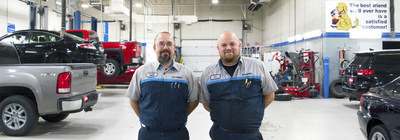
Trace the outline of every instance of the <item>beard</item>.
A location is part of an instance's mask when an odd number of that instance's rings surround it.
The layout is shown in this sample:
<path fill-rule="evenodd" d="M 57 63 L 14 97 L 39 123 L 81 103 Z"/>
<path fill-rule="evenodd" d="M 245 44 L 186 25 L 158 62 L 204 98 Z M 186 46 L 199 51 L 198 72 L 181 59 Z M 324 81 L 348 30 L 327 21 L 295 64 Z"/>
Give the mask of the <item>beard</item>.
<path fill-rule="evenodd" d="M 171 59 L 171 52 L 167 50 L 163 50 L 165 51 L 161 51 L 158 57 L 158 59 L 159 63 L 163 64 L 167 64 Z M 165 52 L 167 52 L 167 54 L 162 54 Z"/>
<path fill-rule="evenodd" d="M 233 52 L 228 54 L 225 52 L 223 55 L 223 57 L 221 57 L 222 61 L 226 63 L 232 63 L 237 61 L 239 57 L 239 55 L 238 55 Z"/>

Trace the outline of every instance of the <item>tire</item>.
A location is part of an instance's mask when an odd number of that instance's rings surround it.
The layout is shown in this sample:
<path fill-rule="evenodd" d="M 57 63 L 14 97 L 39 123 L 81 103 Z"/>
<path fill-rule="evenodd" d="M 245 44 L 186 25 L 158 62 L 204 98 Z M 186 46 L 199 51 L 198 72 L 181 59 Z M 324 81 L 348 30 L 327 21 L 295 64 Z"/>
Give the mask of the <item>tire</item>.
<path fill-rule="evenodd" d="M 309 98 L 314 98 L 318 96 L 319 94 L 318 90 L 316 89 L 310 89 L 309 92 Z"/>
<path fill-rule="evenodd" d="M 59 114 L 50 114 L 42 116 L 41 117 L 48 122 L 59 122 L 67 118 L 69 114 L 70 113 L 61 113 Z"/>
<path fill-rule="evenodd" d="M 66 56 L 62 54 L 57 54 L 50 56 L 47 61 L 47 63 L 71 63 L 72 61 Z"/>
<path fill-rule="evenodd" d="M 121 66 L 120 66 L 119 62 L 113 59 L 107 59 L 105 64 L 100 70 L 102 75 L 107 78 L 113 78 L 117 76 L 119 75 L 117 74 L 119 74 L 121 70 Z"/>
<path fill-rule="evenodd" d="M 379 124 L 381 125 L 377 125 L 373 127 L 370 134 L 369 135 L 368 140 L 390 140 L 390 137 L 385 127 L 383 126 L 385 125 Z"/>
<path fill-rule="evenodd" d="M 279 101 L 288 101 L 292 100 L 292 95 L 287 93 L 283 93 L 281 94 L 275 94 L 275 96 L 274 100 Z"/>
<path fill-rule="evenodd" d="M 342 80 L 340 79 L 335 79 L 337 80 L 333 80 L 330 84 L 329 87 L 329 91 L 330 95 L 336 98 L 342 98 L 346 97 L 346 95 L 342 88 Z"/>
<path fill-rule="evenodd" d="M 1 117 L 0 126 L 0 130 L 6 134 L 6 135 L 13 136 L 20 136 L 28 134 L 34 127 L 37 124 L 38 120 L 38 114 L 36 106 L 33 101 L 24 96 L 19 95 L 16 95 L 5 98 L 0 104 Z M 21 126 L 15 126 L 16 122 L 17 123 Z M 5 123 L 6 121 L 10 121 L 10 123 Z M 24 120 L 26 122 L 24 122 L 20 120 Z M 14 111 L 18 111 L 18 113 L 16 112 Z"/>
<path fill-rule="evenodd" d="M 127 68 L 126 64 L 125 66 L 121 66 L 121 69 L 118 75 L 119 76 L 125 74 L 127 69 Z"/>

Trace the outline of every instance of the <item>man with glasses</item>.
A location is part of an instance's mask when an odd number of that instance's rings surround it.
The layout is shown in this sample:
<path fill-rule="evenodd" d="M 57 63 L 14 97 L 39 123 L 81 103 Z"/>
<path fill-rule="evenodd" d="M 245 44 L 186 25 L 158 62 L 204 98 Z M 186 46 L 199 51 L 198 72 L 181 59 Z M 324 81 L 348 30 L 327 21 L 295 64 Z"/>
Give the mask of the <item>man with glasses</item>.
<path fill-rule="evenodd" d="M 166 140 L 189 140 L 189 135 L 187 129 L 185 127 L 188 115 L 196 108 L 198 104 L 199 84 L 192 71 L 187 67 L 173 61 L 173 56 L 175 52 L 175 45 L 173 37 L 169 32 L 160 32 L 155 38 L 153 48 L 157 56 L 157 61 L 146 64 L 137 69 L 133 76 L 126 94 L 126 96 L 130 98 L 130 103 L 137 116 L 139 117 L 141 123 L 141 127 L 138 138 L 140 140 L 157 140 L 161 139 Z"/>
<path fill-rule="evenodd" d="M 217 48 L 219 52 L 220 59 L 217 63 L 210 66 L 205 69 L 201 77 L 201 86 L 202 92 L 200 97 L 200 101 L 206 110 L 210 112 L 211 119 L 214 123 L 210 131 L 210 137 L 214 140 L 263 140 L 262 136 L 259 130 L 264 114 L 264 109 L 274 100 L 274 92 L 278 89 L 275 83 L 272 79 L 266 66 L 263 62 L 256 59 L 244 57 L 240 57 L 241 43 L 236 34 L 227 30 L 221 34 L 218 39 Z"/>

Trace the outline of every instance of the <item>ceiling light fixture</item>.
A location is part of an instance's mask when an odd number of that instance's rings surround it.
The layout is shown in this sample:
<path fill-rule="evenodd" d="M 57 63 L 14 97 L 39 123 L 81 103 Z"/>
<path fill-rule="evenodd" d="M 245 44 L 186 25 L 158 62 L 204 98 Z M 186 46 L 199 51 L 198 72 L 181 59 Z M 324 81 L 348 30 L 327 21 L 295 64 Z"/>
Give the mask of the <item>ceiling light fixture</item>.
<path fill-rule="evenodd" d="M 257 11 L 260 7 L 261 9 L 262 3 L 260 2 L 256 3 L 256 2 L 251 1 L 249 6 L 248 9 L 250 11 Z"/>
<path fill-rule="evenodd" d="M 220 2 L 217 0 L 212 0 L 213 5 L 214 4 L 218 4 Z"/>
<path fill-rule="evenodd" d="M 143 6 L 141 3 L 137 3 L 136 2 L 135 7 L 140 8 Z"/>
<path fill-rule="evenodd" d="M 84 8 L 89 8 L 89 5 L 87 4 L 81 4 L 81 7 Z"/>

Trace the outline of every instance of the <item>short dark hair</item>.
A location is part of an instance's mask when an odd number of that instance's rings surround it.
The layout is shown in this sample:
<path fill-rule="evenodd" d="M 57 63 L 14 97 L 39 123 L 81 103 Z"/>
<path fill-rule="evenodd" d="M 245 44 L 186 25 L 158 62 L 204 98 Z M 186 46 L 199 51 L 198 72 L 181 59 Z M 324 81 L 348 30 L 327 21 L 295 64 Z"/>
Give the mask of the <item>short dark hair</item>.
<path fill-rule="evenodd" d="M 172 34 L 166 31 L 164 31 L 159 33 L 155 36 L 154 41 L 154 45 L 157 43 L 155 42 L 157 37 L 161 34 L 165 33 L 171 35 L 172 37 Z M 174 41 L 175 43 L 175 40 Z"/>

